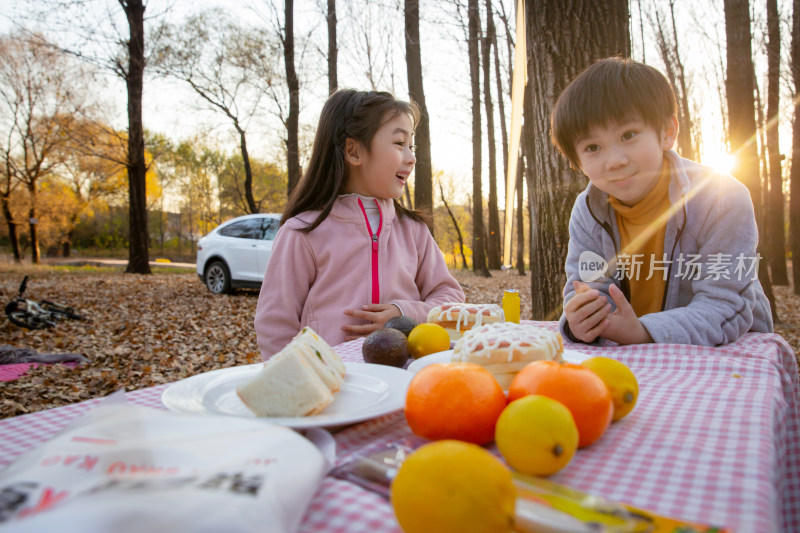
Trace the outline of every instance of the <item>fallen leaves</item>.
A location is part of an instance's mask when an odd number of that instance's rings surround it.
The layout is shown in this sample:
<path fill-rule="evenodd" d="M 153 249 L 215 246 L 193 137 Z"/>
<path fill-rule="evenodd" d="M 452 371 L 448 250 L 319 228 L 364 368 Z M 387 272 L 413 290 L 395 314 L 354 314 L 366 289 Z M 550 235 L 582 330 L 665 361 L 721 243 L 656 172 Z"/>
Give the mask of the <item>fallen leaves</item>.
<path fill-rule="evenodd" d="M 0 315 L 0 337 L 4 343 L 45 352 L 70 352 L 85 354 L 91 362 L 72 368 L 62 365 L 39 366 L 17 380 L 0 384 L 0 418 L 20 415 L 104 396 L 121 389 L 129 391 L 174 381 L 214 369 L 260 362 L 253 322 L 258 291 L 239 291 L 232 295 L 217 296 L 210 293 L 194 274 L 162 273 L 145 276 L 115 272 L 78 274 L 38 269 L 29 279 L 27 296 L 38 300 L 46 299 L 71 305 L 80 313 L 91 318 L 93 322 L 65 321 L 50 330 L 27 331 L 14 325 Z M 505 272 L 494 271 L 492 278 L 483 278 L 464 271 L 453 271 L 471 303 L 500 303 L 504 289 L 519 289 L 521 297 L 521 317 L 531 316 L 530 275 L 520 276 L 515 271 Z M 800 299 L 786 287 L 776 289 L 782 321 L 777 328 L 797 350 L 800 345 Z M 15 271 L 0 273 L 0 302 L 9 302 L 16 293 L 23 274 Z"/>
<path fill-rule="evenodd" d="M 0 416 L 7 417 L 68 404 L 106 395 L 120 389 L 133 390 L 174 381 L 209 370 L 260 361 L 252 324 L 257 297 L 256 291 L 240 291 L 233 295 L 215 296 L 193 274 L 157 274 L 145 276 L 110 273 L 91 275 L 72 275 L 61 273 L 37 272 L 29 281 L 26 296 L 39 300 L 46 299 L 71 305 L 79 312 L 91 318 L 93 322 L 65 321 L 53 329 L 30 331 L 15 326 L 0 316 L 0 335 L 8 345 L 31 348 L 40 352 L 79 352 L 90 358 L 90 363 L 71 368 L 62 365 L 40 366 L 14 381 L 0 385 Z M 16 292 L 22 275 L 4 273 L 0 279 L 0 301 L 9 301 Z"/>

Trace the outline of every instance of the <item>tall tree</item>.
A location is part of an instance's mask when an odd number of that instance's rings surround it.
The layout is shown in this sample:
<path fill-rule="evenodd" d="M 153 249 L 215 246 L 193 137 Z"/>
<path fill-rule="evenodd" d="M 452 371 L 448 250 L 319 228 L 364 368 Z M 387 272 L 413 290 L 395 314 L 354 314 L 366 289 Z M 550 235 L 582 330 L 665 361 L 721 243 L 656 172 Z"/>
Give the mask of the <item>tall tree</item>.
<path fill-rule="evenodd" d="M 27 190 L 28 206 L 27 215 L 30 239 L 32 263 L 40 261 L 38 199 L 41 180 L 50 174 L 62 161 L 70 118 L 73 113 L 81 113 L 83 108 L 82 93 L 78 88 L 81 84 L 83 76 L 67 59 L 65 55 L 40 38 L 30 39 L 18 35 L 0 39 L 0 106 L 3 111 L 0 115 L 0 164 L 3 176 L 0 191 L 0 202 L 9 233 L 15 260 L 21 260 L 16 230 L 19 222 L 14 219 L 10 203 L 12 194 L 18 184 Z"/>
<path fill-rule="evenodd" d="M 794 99 L 794 117 L 792 137 L 792 163 L 790 173 L 789 240 L 792 257 L 792 272 L 794 293 L 800 295 L 800 100 Z M 800 0 L 792 0 L 792 13 L 791 68 L 795 89 L 795 94 L 800 94 Z"/>
<path fill-rule="evenodd" d="M 784 220 L 784 200 L 782 182 L 782 158 L 779 145 L 779 103 L 780 81 L 780 24 L 777 0 L 767 0 L 767 27 L 768 31 L 767 52 L 768 69 L 766 146 L 768 154 L 769 189 L 766 203 L 767 207 L 765 215 L 767 241 L 765 249 L 770 269 L 772 282 L 778 285 L 788 285 L 788 278 L 786 264 Z"/>
<path fill-rule="evenodd" d="M 67 36 L 62 39 L 67 44 L 63 50 L 91 64 L 102 66 L 123 80 L 126 86 L 128 127 L 127 138 L 128 151 L 125 164 L 128 176 L 129 216 L 128 240 L 129 254 L 126 272 L 146 274 L 150 272 L 149 264 L 146 183 L 147 170 L 144 152 L 142 109 L 143 85 L 146 61 L 145 54 L 144 15 L 147 5 L 146 0 L 117 0 L 125 17 L 125 30 L 120 30 L 118 22 L 109 5 L 108 9 L 99 8 L 93 0 L 26 0 L 38 22 L 49 21 L 48 28 Z"/>
<path fill-rule="evenodd" d="M 415 168 L 414 193 L 414 208 L 427 215 L 430 231 L 434 232 L 433 215 L 433 205 L 431 151 L 429 116 L 425 100 L 423 84 L 419 25 L 419 0 L 405 0 L 405 38 L 407 75 L 410 98 L 419 106 L 420 120 L 416 130 L 415 141 L 417 162 Z"/>
<path fill-rule="evenodd" d="M 146 188 L 146 167 L 142 108 L 143 86 L 145 63 L 144 14 L 146 6 L 143 0 L 118 0 L 127 18 L 129 33 L 127 48 L 128 65 L 125 74 L 128 102 L 127 108 L 128 122 L 128 155 L 127 168 L 129 184 L 129 256 L 126 273 L 151 274 L 149 263 L 149 243 Z"/>
<path fill-rule="evenodd" d="M 491 90 L 491 50 L 495 32 L 491 4 L 491 0 L 486 0 L 486 32 L 481 42 L 482 48 L 483 84 L 484 101 L 487 125 L 489 178 L 488 217 L 488 235 L 487 244 L 488 268 L 497 270 L 502 266 L 501 255 L 499 214 L 498 209 L 497 174 L 495 130 L 493 100 Z M 502 98 L 502 94 L 498 94 L 498 99 Z"/>
<path fill-rule="evenodd" d="M 565 282 L 563 267 L 568 243 L 568 221 L 575 198 L 585 184 L 585 179 L 562 158 L 549 139 L 550 114 L 556 98 L 571 79 L 597 59 L 615 55 L 630 56 L 628 0 L 612 0 L 600 2 L 592 0 L 543 0 L 538 2 L 527 2 L 525 7 L 527 40 L 528 86 L 525 101 L 530 97 L 532 104 L 531 121 L 526 114 L 524 128 L 535 144 L 536 150 L 526 143 L 527 150 L 532 151 L 532 171 L 525 175 L 534 182 L 528 184 L 532 213 L 531 257 L 532 311 L 534 319 L 557 320 L 562 308 L 561 292 Z"/>
<path fill-rule="evenodd" d="M 500 60 L 498 43 L 496 27 L 494 23 L 494 14 L 492 13 L 491 25 L 492 41 L 492 45 L 494 53 L 495 76 L 497 95 L 498 109 L 500 124 L 502 152 L 503 158 L 503 176 L 507 176 L 508 170 L 508 133 L 506 124 L 505 103 L 501 72 Z M 513 78 L 512 65 L 509 65 L 509 77 Z M 509 91 L 508 95 L 510 96 L 511 84 L 509 84 Z M 491 7 L 489 3 L 487 10 Z"/>
<path fill-rule="evenodd" d="M 299 82 L 295 67 L 293 0 L 285 0 L 285 11 L 283 39 L 284 57 L 287 87 L 289 92 L 289 111 L 287 119 L 287 161 L 288 179 L 287 192 L 289 196 L 300 179 L 301 170 L 299 159 Z"/>
<path fill-rule="evenodd" d="M 670 23 L 670 28 L 665 30 L 666 21 L 662 21 L 662 14 L 657 6 L 654 10 L 654 21 L 652 21 L 656 36 L 656 40 L 664 63 L 667 76 L 675 92 L 677 103 L 677 116 L 679 125 L 678 136 L 678 148 L 682 156 L 689 159 L 695 159 L 696 151 L 693 142 L 693 124 L 689 107 L 689 100 L 685 69 L 680 53 L 675 12 L 675 0 L 668 0 Z"/>
<path fill-rule="evenodd" d="M 442 184 L 440 179 L 439 184 L 441 200 L 451 220 L 458 239 L 458 247 L 462 260 L 462 268 L 466 270 L 468 267 L 466 257 L 464 251 L 464 246 L 462 234 L 457 220 L 445 197 Z"/>
<path fill-rule="evenodd" d="M 525 159 L 523 155 L 525 151 L 524 143 L 526 137 L 521 136 L 520 154 L 508 154 L 508 147 L 509 141 L 505 123 L 504 98 L 498 98 L 501 123 L 501 131 L 503 147 L 504 167 L 503 175 L 508 177 L 509 157 L 517 157 L 517 171 L 515 191 L 517 201 L 516 224 L 517 243 L 516 264 L 519 275 L 525 275 L 525 269 L 524 252 L 525 248 L 524 203 L 524 193 L 523 188 L 525 173 Z M 499 9 L 498 15 L 504 27 L 506 36 L 506 46 L 508 61 L 509 95 L 512 89 L 514 72 L 513 65 L 514 32 L 510 30 L 509 18 L 505 11 L 503 2 L 498 2 Z M 498 94 L 502 94 L 502 86 L 500 72 L 499 52 L 496 37 L 495 38 L 495 59 Z"/>
<path fill-rule="evenodd" d="M 328 39 L 328 55 L 327 59 L 328 65 L 328 72 L 329 94 L 333 94 L 338 88 L 338 73 L 337 58 L 338 54 L 337 35 L 336 0 L 327 0 L 327 17 Z"/>
<path fill-rule="evenodd" d="M 487 277 L 491 277 L 486 264 L 486 252 L 482 203 L 482 163 L 481 144 L 482 134 L 481 127 L 480 68 L 479 47 L 480 17 L 478 0 L 468 0 L 468 50 L 470 73 L 472 121 L 472 143 L 473 219 L 473 271 L 477 274 Z"/>
<path fill-rule="evenodd" d="M 536 151 L 536 141 L 534 127 L 529 127 L 534 119 L 535 112 L 531 97 L 531 93 L 526 86 L 523 98 L 523 123 L 520 141 L 520 161 L 518 161 L 518 169 L 524 169 L 523 174 L 527 192 L 528 204 L 528 233 L 531 237 L 531 243 L 534 235 L 536 217 L 535 213 L 536 205 L 533 195 L 534 185 L 537 181 L 534 166 Z M 533 263 L 536 256 L 529 242 L 529 255 L 528 259 L 530 268 L 533 271 Z M 529 55 L 526 62 L 530 61 Z M 520 255 L 518 250 L 518 260 Z"/>
<path fill-rule="evenodd" d="M 524 171 L 524 159 L 519 157 L 517 167 L 517 171 L 515 191 L 517 200 L 516 209 L 517 246 L 516 263 L 519 276 L 524 276 L 526 272 L 524 258 L 525 241 L 524 222 L 524 193 L 523 189 Z"/>
<path fill-rule="evenodd" d="M 265 86 L 273 77 L 274 49 L 264 36 L 269 34 L 258 29 L 244 27 L 232 20 L 219 8 L 194 15 L 181 24 L 165 24 L 160 29 L 164 45 L 157 50 L 155 64 L 159 70 L 186 83 L 205 104 L 229 120 L 238 137 L 244 176 L 243 190 L 248 213 L 258 213 L 259 207 L 253 193 L 253 174 L 247 141 L 247 127 L 259 108 L 261 98 L 266 92 Z"/>
<path fill-rule="evenodd" d="M 727 67 L 726 88 L 731 149 L 736 156 L 736 163 L 732 173 L 748 187 L 754 205 L 760 235 L 764 234 L 761 222 L 761 187 L 757 146 L 754 91 L 755 87 L 754 68 L 752 57 L 749 0 L 724 0 L 727 50 Z M 771 304 L 773 317 L 777 318 L 768 269 L 762 266 L 759 270 L 759 279 Z M 758 250 L 762 249 L 761 243 Z"/>

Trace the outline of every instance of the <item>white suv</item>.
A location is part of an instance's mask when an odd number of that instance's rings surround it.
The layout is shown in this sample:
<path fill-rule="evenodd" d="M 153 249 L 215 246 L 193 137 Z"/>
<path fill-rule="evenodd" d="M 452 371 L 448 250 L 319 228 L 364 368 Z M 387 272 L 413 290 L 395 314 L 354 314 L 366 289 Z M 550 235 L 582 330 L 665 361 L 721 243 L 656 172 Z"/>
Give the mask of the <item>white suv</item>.
<path fill-rule="evenodd" d="M 233 288 L 242 287 L 257 288 L 261 286 L 266 268 L 271 252 L 274 239 L 279 227 L 281 214 L 253 214 L 239 217 L 221 224 L 198 241 L 196 267 L 197 273 L 211 292 L 216 294 L 227 293 Z"/>

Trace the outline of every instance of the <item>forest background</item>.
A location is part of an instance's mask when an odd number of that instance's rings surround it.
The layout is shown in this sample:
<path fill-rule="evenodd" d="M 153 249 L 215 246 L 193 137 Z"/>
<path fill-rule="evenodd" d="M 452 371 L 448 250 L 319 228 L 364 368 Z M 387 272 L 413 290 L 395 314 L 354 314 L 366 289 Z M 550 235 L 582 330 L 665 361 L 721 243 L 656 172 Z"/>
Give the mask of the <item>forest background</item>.
<path fill-rule="evenodd" d="M 0 9 L 0 183 L 0 245 L 13 259 L 39 262 L 41 255 L 115 255 L 128 258 L 128 272 L 148 273 L 150 256 L 193 261 L 196 240 L 225 219 L 249 212 L 280 212 L 308 159 L 318 113 L 327 95 L 338 87 L 387 90 L 422 103 L 424 119 L 417 132 L 418 166 L 402 202 L 432 214 L 432 230 L 450 266 L 486 275 L 502 266 L 506 175 L 517 162 L 513 256 L 516 270 L 532 270 L 533 318 L 552 318 L 559 313 L 567 221 L 574 197 L 586 184 L 584 176 L 564 163 L 549 142 L 547 117 L 555 97 L 571 78 L 597 58 L 619 54 L 652 64 L 668 76 L 678 97 L 681 132 L 677 148 L 680 154 L 733 173 L 749 186 L 758 212 L 765 284 L 788 285 L 787 259 L 800 252 L 800 170 L 791 165 L 800 142 L 792 128 L 800 79 L 797 49 L 800 30 L 798 0 L 700 0 L 528 1 L 523 12 L 528 77 L 520 154 L 508 154 L 513 66 L 517 51 L 516 5 L 510 0 L 399 1 L 327 0 L 245 2 L 109 0 L 1 0 Z"/>

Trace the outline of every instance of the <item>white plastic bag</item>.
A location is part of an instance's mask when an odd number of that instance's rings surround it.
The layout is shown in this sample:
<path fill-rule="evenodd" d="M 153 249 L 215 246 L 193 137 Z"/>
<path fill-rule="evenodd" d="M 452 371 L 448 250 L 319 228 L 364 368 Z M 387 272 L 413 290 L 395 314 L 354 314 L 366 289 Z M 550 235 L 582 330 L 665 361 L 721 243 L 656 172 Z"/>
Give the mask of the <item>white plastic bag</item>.
<path fill-rule="evenodd" d="M 27 453 L 0 473 L 0 532 L 33 532 L 190 532 L 295 532 L 314 493 L 330 466 L 316 446 L 292 430 L 257 420 L 218 416 L 183 415 L 149 408 L 120 405 L 103 405 L 88 413 L 45 444 Z"/>

